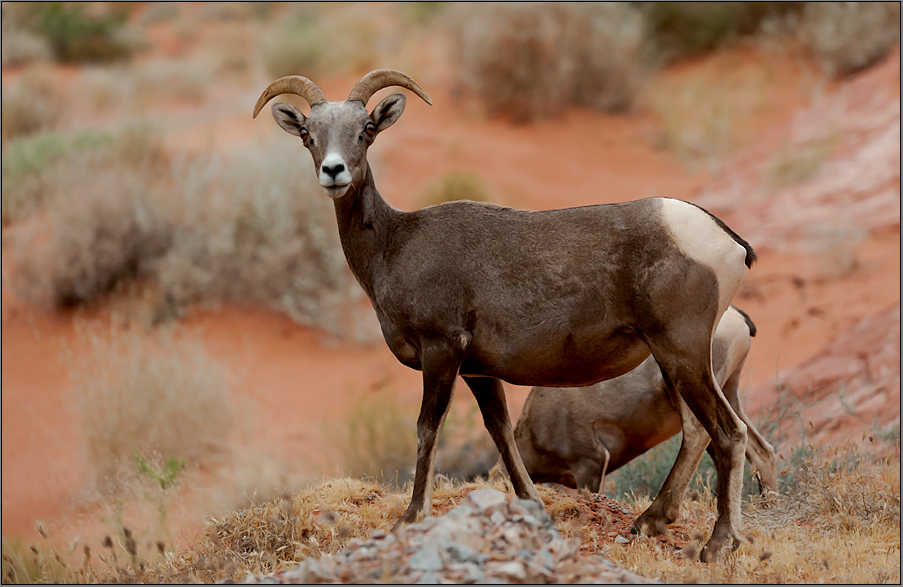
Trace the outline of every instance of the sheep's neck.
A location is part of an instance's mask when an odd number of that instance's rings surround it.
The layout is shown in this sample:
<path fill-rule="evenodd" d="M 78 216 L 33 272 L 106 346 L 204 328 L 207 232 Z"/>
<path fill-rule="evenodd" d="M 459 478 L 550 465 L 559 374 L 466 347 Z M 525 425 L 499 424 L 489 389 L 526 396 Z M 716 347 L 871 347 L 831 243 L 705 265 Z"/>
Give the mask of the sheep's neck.
<path fill-rule="evenodd" d="M 393 224 L 402 212 L 394 208 L 383 199 L 376 188 L 369 164 L 363 184 L 334 202 L 341 243 L 350 269 L 371 300 L 374 299 L 374 278 L 384 260 L 384 255 Z"/>

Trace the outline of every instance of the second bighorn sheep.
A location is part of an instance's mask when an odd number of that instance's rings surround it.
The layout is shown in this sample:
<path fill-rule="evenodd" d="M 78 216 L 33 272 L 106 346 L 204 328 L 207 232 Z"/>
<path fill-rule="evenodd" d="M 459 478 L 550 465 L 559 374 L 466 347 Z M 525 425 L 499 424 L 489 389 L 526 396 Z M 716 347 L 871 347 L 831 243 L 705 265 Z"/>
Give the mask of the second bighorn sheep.
<path fill-rule="evenodd" d="M 580 388 L 533 387 L 514 430 L 515 440 L 527 472 L 535 482 L 554 482 L 598 493 L 603 477 L 681 431 L 681 412 L 676 400 L 668 391 L 660 369 L 651 356 L 638 367 L 625 375 Z M 733 409 L 747 426 L 748 440 L 746 455 L 762 488 L 768 491 L 777 491 L 777 476 L 774 450 L 751 423 L 742 408 L 739 396 L 739 380 L 755 331 L 753 323 L 745 313 L 731 306 L 722 317 L 712 342 L 714 375 Z M 678 470 L 689 467 L 689 474 L 679 476 L 689 481 L 705 448 L 700 446 L 697 454 L 683 453 L 673 467 Z M 500 461 L 493 470 L 500 469 Z"/>
<path fill-rule="evenodd" d="M 685 446 L 711 440 L 717 474 L 718 517 L 702 557 L 717 557 L 721 548 L 740 545 L 740 500 L 747 427 L 729 406 L 712 373 L 711 343 L 716 324 L 729 305 L 756 256 L 750 246 L 713 215 L 687 202 L 665 198 L 546 211 L 526 211 L 484 203 L 457 201 L 408 212 L 392 208 L 377 191 L 366 153 L 375 138 L 398 120 L 406 104 L 403 93 L 389 94 L 368 115 L 365 105 L 376 91 L 391 86 L 405 87 L 431 105 L 431 100 L 412 78 L 393 70 L 375 70 L 360 79 L 345 102 L 328 102 L 315 84 L 303 76 L 281 77 L 265 89 L 255 106 L 254 117 L 273 96 L 289 93 L 301 96 L 311 105 L 308 117 L 290 104 L 276 103 L 272 109 L 276 123 L 310 150 L 321 187 L 334 203 L 340 239 L 350 269 L 371 300 L 388 346 L 402 364 L 423 372 L 423 400 L 417 423 L 418 448 L 412 500 L 398 523 L 411 523 L 432 513 L 433 475 L 439 429 L 448 412 L 458 374 L 462 376 L 476 398 L 488 430 L 501 453 L 517 496 L 543 503 L 517 452 L 501 380 L 520 385 L 583 386 L 627 373 L 653 354 L 673 394 L 681 398 Z M 637 528 L 657 528 L 673 519 L 672 474 L 649 509 L 638 518 Z"/>

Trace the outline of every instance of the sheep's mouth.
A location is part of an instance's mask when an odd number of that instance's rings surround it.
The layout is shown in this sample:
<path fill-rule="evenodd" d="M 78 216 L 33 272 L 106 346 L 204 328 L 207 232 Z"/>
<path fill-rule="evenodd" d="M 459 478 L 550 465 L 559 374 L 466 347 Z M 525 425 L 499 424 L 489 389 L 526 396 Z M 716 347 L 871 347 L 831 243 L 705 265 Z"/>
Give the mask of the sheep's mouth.
<path fill-rule="evenodd" d="M 343 196 L 347 191 L 351 184 L 349 182 L 344 184 L 335 184 L 328 186 L 321 186 L 328 196 L 334 198 Z"/>

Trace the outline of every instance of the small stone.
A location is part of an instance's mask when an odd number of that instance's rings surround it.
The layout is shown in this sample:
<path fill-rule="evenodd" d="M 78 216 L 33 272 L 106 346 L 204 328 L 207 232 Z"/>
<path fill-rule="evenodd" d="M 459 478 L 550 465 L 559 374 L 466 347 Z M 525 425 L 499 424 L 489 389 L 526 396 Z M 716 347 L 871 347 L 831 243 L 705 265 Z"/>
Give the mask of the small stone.
<path fill-rule="evenodd" d="M 435 571 L 441 569 L 443 566 L 441 558 L 435 547 L 425 547 L 411 556 L 409 560 L 410 569 L 426 571 Z"/>
<path fill-rule="evenodd" d="M 497 570 L 499 574 L 511 577 L 520 580 L 524 580 L 526 577 L 526 571 L 522 563 L 515 561 L 510 561 L 499 566 Z"/>
<path fill-rule="evenodd" d="M 626 544 L 630 542 L 630 540 L 622 534 L 620 534 L 615 538 L 614 542 L 620 544 Z"/>
<path fill-rule="evenodd" d="M 463 544 L 455 543 L 448 546 L 446 550 L 450 555 L 452 561 L 459 562 L 468 562 L 476 560 L 478 553 L 473 549 Z"/>
<path fill-rule="evenodd" d="M 490 488 L 482 488 L 470 492 L 467 497 L 467 501 L 476 508 L 479 512 L 483 512 L 490 507 L 500 507 L 506 505 L 506 499 L 505 494 L 497 490 Z"/>
<path fill-rule="evenodd" d="M 385 531 L 381 529 L 377 529 L 372 533 L 371 538 L 371 539 L 376 540 L 381 540 L 387 537 L 390 534 Z"/>

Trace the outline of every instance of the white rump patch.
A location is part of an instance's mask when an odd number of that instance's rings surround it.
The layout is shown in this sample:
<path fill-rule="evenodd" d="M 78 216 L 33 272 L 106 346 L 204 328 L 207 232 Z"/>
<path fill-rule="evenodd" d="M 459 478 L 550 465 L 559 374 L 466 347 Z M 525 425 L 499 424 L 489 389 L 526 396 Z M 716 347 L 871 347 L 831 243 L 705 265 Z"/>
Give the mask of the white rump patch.
<path fill-rule="evenodd" d="M 721 228 L 709 214 L 693 205 L 676 199 L 661 198 L 661 210 L 664 223 L 678 247 L 689 257 L 712 270 L 715 274 L 718 281 L 719 293 L 719 317 L 723 314 L 739 289 L 746 272 L 745 260 L 747 251 Z"/>

